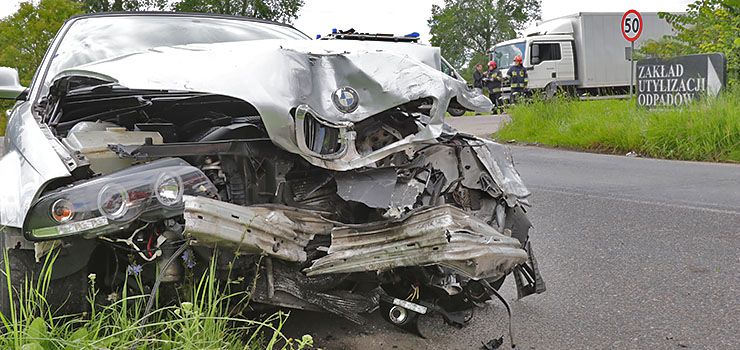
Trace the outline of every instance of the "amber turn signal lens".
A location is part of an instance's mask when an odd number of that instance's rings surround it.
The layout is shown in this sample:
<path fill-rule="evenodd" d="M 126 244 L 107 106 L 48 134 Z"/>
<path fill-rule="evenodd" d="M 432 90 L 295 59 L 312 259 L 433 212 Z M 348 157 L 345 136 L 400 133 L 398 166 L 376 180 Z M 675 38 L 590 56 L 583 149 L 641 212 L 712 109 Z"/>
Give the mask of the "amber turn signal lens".
<path fill-rule="evenodd" d="M 51 212 L 53 219 L 59 223 L 62 223 L 70 221 L 74 215 L 74 211 L 72 203 L 65 199 L 59 199 L 52 205 Z"/>

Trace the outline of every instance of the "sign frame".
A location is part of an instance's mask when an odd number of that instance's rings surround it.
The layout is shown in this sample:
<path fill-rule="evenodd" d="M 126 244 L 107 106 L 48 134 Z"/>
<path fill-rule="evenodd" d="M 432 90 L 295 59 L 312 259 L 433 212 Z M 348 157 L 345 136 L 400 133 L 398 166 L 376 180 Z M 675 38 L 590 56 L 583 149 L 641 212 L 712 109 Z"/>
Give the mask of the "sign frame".
<path fill-rule="evenodd" d="M 643 20 L 639 12 L 633 9 L 628 11 L 624 14 L 622 19 L 621 22 L 621 30 L 623 35 L 627 41 L 633 42 L 637 40 L 641 35 L 643 28 Z M 630 14 L 635 14 L 637 17 L 639 21 L 639 29 L 636 35 L 632 38 L 630 38 L 625 30 L 625 21 Z"/>

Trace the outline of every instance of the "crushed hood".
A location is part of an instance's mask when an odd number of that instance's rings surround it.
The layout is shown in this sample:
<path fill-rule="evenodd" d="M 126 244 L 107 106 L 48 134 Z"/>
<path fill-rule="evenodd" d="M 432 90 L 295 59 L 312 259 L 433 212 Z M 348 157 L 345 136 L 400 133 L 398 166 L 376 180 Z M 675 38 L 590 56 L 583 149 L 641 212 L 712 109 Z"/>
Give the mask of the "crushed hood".
<path fill-rule="evenodd" d="M 271 138 L 275 143 L 291 152 L 300 153 L 296 145 L 294 123 L 289 110 L 300 105 L 308 105 L 325 120 L 338 123 L 358 122 L 385 110 L 417 99 L 431 97 L 435 100 L 430 121 L 426 129 L 415 136 L 417 141 L 432 139 L 440 135 L 448 103 L 454 96 L 463 107 L 482 112 L 491 111 L 492 106 L 488 98 L 468 88 L 465 83 L 448 76 L 439 70 L 440 56 L 438 48 L 415 44 L 330 41 L 261 40 L 254 41 L 162 47 L 96 62 L 62 71 L 54 80 L 72 76 L 92 77 L 134 89 L 179 90 L 213 93 L 238 98 L 253 104 L 260 114 Z M 344 114 L 333 105 L 331 95 L 337 89 L 346 86 L 354 88 L 359 93 L 359 107 L 352 113 Z"/>

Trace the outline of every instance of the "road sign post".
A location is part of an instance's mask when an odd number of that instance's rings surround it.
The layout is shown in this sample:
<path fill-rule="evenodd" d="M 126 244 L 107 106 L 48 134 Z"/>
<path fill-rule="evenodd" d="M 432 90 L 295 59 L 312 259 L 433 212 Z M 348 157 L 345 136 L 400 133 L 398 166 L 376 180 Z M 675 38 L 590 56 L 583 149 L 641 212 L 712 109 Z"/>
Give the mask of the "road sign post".
<path fill-rule="evenodd" d="M 631 100 L 633 95 L 634 79 L 634 41 L 631 41 L 631 45 L 630 56 L 631 54 L 630 61 L 630 102 Z"/>
<path fill-rule="evenodd" d="M 635 10 L 630 10 L 625 13 L 621 22 L 621 28 L 624 38 L 631 42 L 630 59 L 630 102 L 633 96 L 634 76 L 634 42 L 640 37 L 642 30 L 642 16 Z"/>

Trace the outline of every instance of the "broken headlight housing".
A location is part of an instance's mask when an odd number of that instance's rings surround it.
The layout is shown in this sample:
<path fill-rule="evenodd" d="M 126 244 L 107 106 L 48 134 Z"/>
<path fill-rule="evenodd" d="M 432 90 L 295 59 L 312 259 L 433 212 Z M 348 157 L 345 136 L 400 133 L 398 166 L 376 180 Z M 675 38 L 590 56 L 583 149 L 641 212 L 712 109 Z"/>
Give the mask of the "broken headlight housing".
<path fill-rule="evenodd" d="M 36 201 L 27 214 L 23 231 L 27 239 L 35 241 L 56 239 L 62 237 L 74 235 L 96 236 L 126 229 L 135 219 L 152 222 L 180 215 L 183 211 L 182 195 L 206 196 L 214 199 L 217 195 L 217 190 L 207 177 L 198 169 L 179 158 L 168 158 L 129 168 L 104 176 L 71 185 L 47 194 Z"/>

